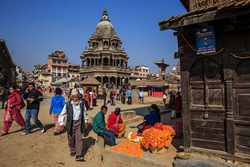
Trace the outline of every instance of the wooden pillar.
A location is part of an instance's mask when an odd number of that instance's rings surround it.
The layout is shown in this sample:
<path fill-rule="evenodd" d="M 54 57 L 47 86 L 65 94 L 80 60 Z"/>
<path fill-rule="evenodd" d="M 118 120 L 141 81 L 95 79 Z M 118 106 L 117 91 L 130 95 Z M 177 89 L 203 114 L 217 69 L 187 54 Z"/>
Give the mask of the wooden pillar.
<path fill-rule="evenodd" d="M 235 130 L 234 123 L 233 106 L 233 97 L 232 80 L 227 80 L 226 82 L 225 80 L 225 84 L 226 102 L 226 144 L 227 148 L 226 149 L 229 154 L 234 154 L 235 152 Z"/>
<path fill-rule="evenodd" d="M 189 86 L 190 88 L 189 81 L 190 73 L 187 71 L 182 71 L 181 73 L 182 83 L 181 81 L 182 97 L 182 104 L 183 114 L 182 112 L 183 118 L 183 143 L 184 147 L 190 148 L 191 146 L 191 132 L 190 117 L 191 113 L 190 112 L 190 108 L 189 103 L 190 105 L 189 93 L 190 95 Z"/>
<path fill-rule="evenodd" d="M 232 81 L 233 77 L 232 72 L 230 69 L 230 62 L 229 58 L 230 56 L 228 52 L 223 52 L 223 63 L 225 87 L 225 97 L 226 115 L 226 138 L 226 149 L 227 153 L 232 154 L 236 153 L 235 152 L 235 133 L 234 114 L 234 105 L 236 105 L 233 99 L 234 94 L 233 91 L 233 85 Z"/>

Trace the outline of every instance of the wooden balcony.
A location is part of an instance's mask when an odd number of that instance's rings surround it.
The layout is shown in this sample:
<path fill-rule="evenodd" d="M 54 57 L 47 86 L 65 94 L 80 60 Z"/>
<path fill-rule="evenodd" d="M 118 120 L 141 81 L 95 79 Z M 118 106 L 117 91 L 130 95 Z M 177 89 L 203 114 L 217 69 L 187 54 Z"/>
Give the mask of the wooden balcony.
<path fill-rule="evenodd" d="M 191 11 L 193 11 L 209 8 L 214 7 L 222 4 L 229 3 L 234 1 L 236 0 L 190 0 L 189 5 Z"/>

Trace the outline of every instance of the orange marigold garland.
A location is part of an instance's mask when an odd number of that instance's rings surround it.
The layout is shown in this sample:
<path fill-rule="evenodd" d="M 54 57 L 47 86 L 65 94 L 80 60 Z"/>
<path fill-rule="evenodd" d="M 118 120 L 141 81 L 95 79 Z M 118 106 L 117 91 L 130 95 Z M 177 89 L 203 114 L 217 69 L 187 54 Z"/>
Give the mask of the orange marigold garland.
<path fill-rule="evenodd" d="M 148 149 L 150 145 L 151 146 L 156 148 L 169 147 L 171 144 L 172 138 L 175 134 L 175 132 L 172 126 L 162 125 L 160 125 L 162 127 L 158 129 L 159 125 L 159 124 L 158 123 L 157 128 L 153 127 L 144 131 L 143 130 L 142 136 L 143 138 L 140 143 L 141 145 L 141 147 Z"/>
<path fill-rule="evenodd" d="M 141 147 L 139 143 L 131 143 L 128 141 L 123 141 L 118 147 L 114 146 L 110 147 L 110 150 L 113 150 L 119 152 L 126 153 L 126 154 L 135 156 L 139 157 L 143 157 L 143 155 Z"/>

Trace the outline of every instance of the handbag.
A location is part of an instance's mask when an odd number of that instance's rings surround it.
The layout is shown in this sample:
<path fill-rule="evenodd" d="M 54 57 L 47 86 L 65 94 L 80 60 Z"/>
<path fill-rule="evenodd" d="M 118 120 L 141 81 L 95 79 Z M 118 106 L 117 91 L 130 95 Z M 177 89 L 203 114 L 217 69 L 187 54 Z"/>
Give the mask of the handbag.
<path fill-rule="evenodd" d="M 141 124 L 137 125 L 138 130 L 139 130 L 141 133 L 143 129 L 146 125 L 147 124 L 146 121 L 142 122 Z"/>
<path fill-rule="evenodd" d="M 21 104 L 16 106 L 16 109 L 19 110 L 20 110 L 26 106 L 25 102 L 24 101 L 22 97 L 21 100 L 22 101 Z"/>

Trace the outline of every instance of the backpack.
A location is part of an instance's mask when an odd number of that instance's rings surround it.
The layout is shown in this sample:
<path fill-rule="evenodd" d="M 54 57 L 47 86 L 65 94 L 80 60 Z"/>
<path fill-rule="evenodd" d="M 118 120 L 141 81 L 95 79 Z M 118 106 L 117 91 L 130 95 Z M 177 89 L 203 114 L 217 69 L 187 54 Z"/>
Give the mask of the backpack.
<path fill-rule="evenodd" d="M 20 110 L 26 106 L 25 102 L 24 101 L 22 97 L 21 100 L 22 101 L 21 104 L 16 106 L 16 109 L 19 110 Z M 16 96 L 14 97 L 16 98 Z M 16 100 L 16 101 L 17 101 L 18 100 Z"/>

